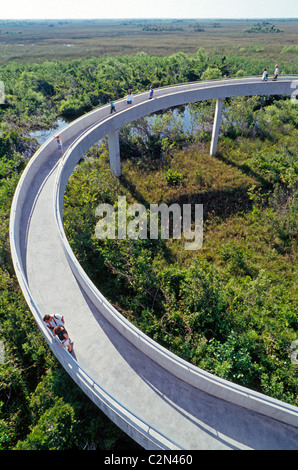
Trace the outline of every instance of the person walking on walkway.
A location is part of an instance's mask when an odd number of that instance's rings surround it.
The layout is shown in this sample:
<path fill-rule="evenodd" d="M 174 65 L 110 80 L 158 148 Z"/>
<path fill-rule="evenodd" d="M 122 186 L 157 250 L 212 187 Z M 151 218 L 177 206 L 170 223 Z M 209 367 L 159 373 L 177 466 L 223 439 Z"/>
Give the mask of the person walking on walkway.
<path fill-rule="evenodd" d="M 268 81 L 268 72 L 266 68 L 265 67 L 263 73 L 262 77 L 262 81 Z"/>
<path fill-rule="evenodd" d="M 276 63 L 275 68 L 273 80 L 277 80 L 279 73 L 279 69 L 277 64 Z"/>
<path fill-rule="evenodd" d="M 61 138 L 58 134 L 58 136 L 56 136 L 56 139 L 59 153 L 61 154 L 63 153 L 62 142 Z"/>
<path fill-rule="evenodd" d="M 113 114 L 111 113 L 116 112 L 115 106 L 113 101 L 110 99 L 109 98 L 110 108 L 110 114 Z"/>
<path fill-rule="evenodd" d="M 127 100 L 127 104 L 129 107 L 132 106 L 133 96 L 130 89 L 128 91 Z"/>
<path fill-rule="evenodd" d="M 72 343 L 66 330 L 64 327 L 65 326 L 56 326 L 53 331 L 54 336 L 58 336 L 59 339 L 61 344 L 58 346 L 60 347 L 64 346 L 70 353 L 72 351 L 72 347 L 71 343 Z"/>
<path fill-rule="evenodd" d="M 149 91 L 149 95 L 148 99 L 152 99 L 153 97 L 154 91 L 152 87 L 153 86 L 150 86 Z"/>
<path fill-rule="evenodd" d="M 64 322 L 64 317 L 58 314 L 51 315 L 47 314 L 45 316 L 44 314 L 43 320 L 46 324 L 49 329 L 53 332 L 54 328 L 57 326 L 64 326 L 65 320 Z"/>

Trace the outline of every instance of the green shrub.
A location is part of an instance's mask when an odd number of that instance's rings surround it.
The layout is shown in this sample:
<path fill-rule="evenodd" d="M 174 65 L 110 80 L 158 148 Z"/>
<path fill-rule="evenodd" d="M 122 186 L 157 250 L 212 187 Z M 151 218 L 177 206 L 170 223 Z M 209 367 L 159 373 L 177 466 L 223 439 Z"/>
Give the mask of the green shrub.
<path fill-rule="evenodd" d="M 178 186 L 183 180 L 183 175 L 176 170 L 168 169 L 166 173 L 166 180 L 168 185 L 171 186 Z"/>

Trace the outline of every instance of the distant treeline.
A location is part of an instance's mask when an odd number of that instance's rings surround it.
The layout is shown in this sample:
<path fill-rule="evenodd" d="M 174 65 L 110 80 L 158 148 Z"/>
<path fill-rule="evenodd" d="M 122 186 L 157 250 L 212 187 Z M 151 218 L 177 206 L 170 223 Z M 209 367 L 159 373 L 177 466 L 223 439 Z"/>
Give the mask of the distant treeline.
<path fill-rule="evenodd" d="M 253 33 L 279 33 L 283 32 L 281 29 L 277 28 L 272 24 L 268 22 L 264 21 L 255 24 L 249 28 L 244 30 L 244 32 Z"/>
<path fill-rule="evenodd" d="M 184 31 L 184 28 L 175 26 L 159 26 L 147 25 L 142 28 L 143 31 Z"/>

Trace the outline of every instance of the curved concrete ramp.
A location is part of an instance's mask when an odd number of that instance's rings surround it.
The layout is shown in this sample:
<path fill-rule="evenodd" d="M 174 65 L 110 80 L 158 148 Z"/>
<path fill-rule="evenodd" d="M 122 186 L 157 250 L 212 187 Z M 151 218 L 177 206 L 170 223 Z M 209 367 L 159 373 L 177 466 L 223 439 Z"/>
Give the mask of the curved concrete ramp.
<path fill-rule="evenodd" d="M 156 99 L 148 102 L 147 93 L 136 95 L 133 108 L 127 108 L 124 100 L 117 102 L 117 115 L 110 116 L 109 107 L 105 106 L 83 116 L 62 131 L 65 153 L 61 159 L 53 139 L 43 145 L 29 163 L 18 185 L 12 205 L 10 230 L 11 248 L 16 274 L 25 297 L 39 327 L 57 358 L 80 387 L 116 424 L 146 449 L 298 449 L 298 409 L 292 406 L 213 376 L 177 357 L 151 340 L 122 317 L 99 292 L 87 277 L 71 251 L 64 233 L 62 219 L 63 195 L 67 181 L 76 164 L 88 148 L 101 138 L 140 116 L 174 105 L 214 98 L 223 99 L 228 96 L 266 94 L 291 94 L 294 77 L 285 77 L 278 82 L 263 83 L 257 78 L 196 83 L 160 89 L 155 92 Z M 43 323 L 42 318 L 45 313 L 60 313 L 64 315 L 67 329 L 74 342 L 74 352 L 70 354 L 56 343 Z"/>

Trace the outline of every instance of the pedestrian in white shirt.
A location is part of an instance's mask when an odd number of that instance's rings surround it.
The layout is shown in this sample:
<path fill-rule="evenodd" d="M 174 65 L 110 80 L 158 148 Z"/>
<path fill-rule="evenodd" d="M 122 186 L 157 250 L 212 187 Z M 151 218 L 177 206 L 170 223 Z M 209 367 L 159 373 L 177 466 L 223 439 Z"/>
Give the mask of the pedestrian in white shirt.
<path fill-rule="evenodd" d="M 275 65 L 275 68 L 273 80 L 277 80 L 279 74 L 279 70 L 278 65 Z"/>
<path fill-rule="evenodd" d="M 128 106 L 132 106 L 133 96 L 130 89 L 128 91 L 127 100 L 127 104 Z"/>
<path fill-rule="evenodd" d="M 263 73 L 262 77 L 262 81 L 267 81 L 268 79 L 268 72 L 266 68 L 265 67 Z"/>
<path fill-rule="evenodd" d="M 51 315 L 47 314 L 45 316 L 44 314 L 43 320 L 46 324 L 49 329 L 53 332 L 54 328 L 57 326 L 64 326 L 65 320 L 64 322 L 64 317 L 58 314 Z"/>

